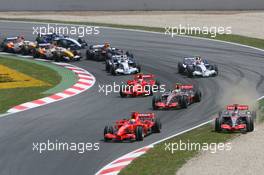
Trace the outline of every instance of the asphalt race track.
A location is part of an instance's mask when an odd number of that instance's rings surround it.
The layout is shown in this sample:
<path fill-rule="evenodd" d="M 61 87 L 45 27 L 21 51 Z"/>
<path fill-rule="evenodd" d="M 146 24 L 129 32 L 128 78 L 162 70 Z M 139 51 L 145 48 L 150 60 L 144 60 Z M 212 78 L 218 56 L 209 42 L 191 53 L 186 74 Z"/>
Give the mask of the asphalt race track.
<path fill-rule="evenodd" d="M 93 87 L 84 93 L 68 99 L 30 110 L 0 118 L 0 175 L 27 175 L 32 174 L 45 175 L 49 174 L 64 175 L 92 175 L 102 167 L 111 161 L 128 152 L 206 121 L 221 108 L 218 102 L 221 98 L 227 85 L 235 87 L 240 82 L 247 79 L 259 94 L 264 94 L 264 52 L 240 46 L 206 40 L 181 37 L 170 38 L 164 35 L 158 34 L 109 29 L 100 29 L 101 34 L 97 36 L 90 36 L 86 38 L 89 44 L 101 43 L 105 41 L 111 41 L 112 46 L 120 47 L 132 51 L 141 63 L 143 72 L 156 74 L 161 82 L 171 88 L 176 82 L 191 83 L 198 85 L 202 91 L 203 97 L 202 102 L 192 105 L 188 109 L 167 111 L 157 111 L 156 113 L 161 119 L 163 126 L 162 133 L 147 136 L 143 142 L 123 143 L 103 143 L 103 129 L 106 124 L 110 124 L 117 119 L 121 119 L 129 116 L 131 111 L 147 112 L 151 111 L 151 97 L 141 98 L 120 98 L 118 93 L 106 96 L 98 91 L 98 84 L 110 84 L 114 81 L 120 83 L 132 76 L 119 76 L 115 77 L 107 74 L 103 63 L 83 60 L 74 64 L 86 69 L 96 77 L 97 81 Z M 221 74 L 215 78 L 208 78 L 190 79 L 177 74 L 177 64 L 180 57 L 198 55 L 208 58 L 213 63 L 217 64 Z M 100 142 L 100 150 L 87 152 L 83 154 L 68 151 L 60 152 L 45 152 L 41 154 L 32 150 L 32 142 L 40 142 L 55 141 L 56 139 L 60 141 L 73 142 Z M 0 30 L 2 34 L 8 32 L 10 36 L 23 33 L 27 39 L 34 39 L 32 35 L 32 24 L 8 22 L 0 22 Z"/>

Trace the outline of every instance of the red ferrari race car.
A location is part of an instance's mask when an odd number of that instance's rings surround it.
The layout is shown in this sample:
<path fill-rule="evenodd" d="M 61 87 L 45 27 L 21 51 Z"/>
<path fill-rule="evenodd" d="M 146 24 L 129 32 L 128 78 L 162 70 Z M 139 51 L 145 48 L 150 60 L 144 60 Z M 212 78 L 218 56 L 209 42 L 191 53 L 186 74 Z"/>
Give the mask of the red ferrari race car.
<path fill-rule="evenodd" d="M 250 132 L 252 132 L 254 129 L 254 120 L 256 117 L 256 113 L 255 111 L 251 111 L 249 110 L 249 106 L 245 105 L 234 104 L 232 105 L 228 105 L 225 110 L 221 111 L 220 111 L 218 116 L 215 120 L 215 131 L 219 132 L 226 131 L 239 131 L 243 133 Z"/>
<path fill-rule="evenodd" d="M 160 86 L 160 82 L 159 81 L 154 79 L 154 75 L 150 74 L 136 74 L 133 80 L 128 80 L 126 85 L 122 86 L 120 90 L 120 96 L 123 97 L 131 96 L 129 97 L 145 96 L 149 96 L 153 95 L 153 91 L 157 91 L 158 90 Z"/>
<path fill-rule="evenodd" d="M 104 129 L 104 140 L 107 141 L 115 140 L 116 141 L 130 140 L 130 141 L 134 140 L 138 141 L 142 141 L 144 137 L 152 133 L 159 133 L 161 129 L 161 123 L 158 117 L 157 119 L 154 113 L 143 113 L 133 112 L 130 119 L 124 119 L 116 121 L 115 126 L 106 126 Z"/>
<path fill-rule="evenodd" d="M 176 85 L 175 89 L 168 92 L 166 92 L 160 96 L 154 96 L 152 102 L 152 106 L 154 110 L 161 109 L 169 109 L 186 108 L 191 104 L 196 102 L 200 102 L 202 97 L 201 92 L 199 89 L 196 89 L 192 86 L 194 85 L 186 85 L 176 84 Z"/>

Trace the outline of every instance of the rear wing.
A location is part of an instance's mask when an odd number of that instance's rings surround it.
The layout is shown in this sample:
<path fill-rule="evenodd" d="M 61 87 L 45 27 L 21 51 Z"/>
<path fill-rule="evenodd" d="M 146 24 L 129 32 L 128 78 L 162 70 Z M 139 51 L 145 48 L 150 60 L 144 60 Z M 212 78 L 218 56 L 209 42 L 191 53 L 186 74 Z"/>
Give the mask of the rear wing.
<path fill-rule="evenodd" d="M 52 44 L 48 43 L 42 43 L 37 45 L 40 47 L 50 46 Z"/>
<path fill-rule="evenodd" d="M 184 57 L 183 60 L 193 60 L 194 62 L 195 58 L 193 57 Z"/>
<path fill-rule="evenodd" d="M 15 40 L 19 38 L 17 37 L 8 37 L 4 39 L 8 40 Z"/>
<path fill-rule="evenodd" d="M 177 86 L 175 87 L 180 86 L 180 89 L 184 89 L 189 90 L 194 88 L 193 85 L 175 85 Z"/>
<path fill-rule="evenodd" d="M 134 79 L 140 79 L 149 78 L 153 78 L 156 77 L 152 74 L 136 74 L 134 77 Z"/>
<path fill-rule="evenodd" d="M 135 112 L 134 116 L 132 112 L 132 114 L 131 118 L 133 118 L 137 120 L 138 119 L 142 120 L 151 119 L 155 118 L 155 114 L 150 112 L 146 113 L 141 113 Z"/>
<path fill-rule="evenodd" d="M 249 106 L 247 105 L 242 105 L 234 104 L 232 105 L 227 105 L 226 109 L 229 110 L 237 110 L 235 109 L 240 110 L 249 110 Z"/>
<path fill-rule="evenodd" d="M 141 118 L 151 118 L 155 117 L 155 114 L 153 113 L 140 113 L 137 115 Z"/>

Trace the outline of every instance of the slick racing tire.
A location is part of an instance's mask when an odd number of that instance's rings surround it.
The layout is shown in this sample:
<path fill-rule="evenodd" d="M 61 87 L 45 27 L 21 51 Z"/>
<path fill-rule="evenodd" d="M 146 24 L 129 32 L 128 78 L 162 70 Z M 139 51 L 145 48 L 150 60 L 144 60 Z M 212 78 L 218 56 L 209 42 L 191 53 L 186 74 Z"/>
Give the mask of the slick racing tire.
<path fill-rule="evenodd" d="M 123 88 L 122 86 L 119 92 L 119 93 L 122 98 L 127 97 L 127 95 L 123 92 Z"/>
<path fill-rule="evenodd" d="M 112 66 L 110 69 L 110 71 L 111 75 L 117 76 L 115 75 L 117 75 L 115 71 L 115 67 Z"/>
<path fill-rule="evenodd" d="M 34 53 L 33 51 L 33 58 L 39 58 L 40 56 L 40 54 L 39 53 L 35 51 Z"/>
<path fill-rule="evenodd" d="M 247 117 L 246 120 L 247 132 L 251 132 L 254 131 L 254 121 L 252 117 Z"/>
<path fill-rule="evenodd" d="M 217 132 L 221 132 L 222 129 L 221 128 L 222 121 L 221 118 L 220 119 L 219 117 L 215 119 L 215 131 Z"/>
<path fill-rule="evenodd" d="M 157 110 L 158 108 L 156 105 L 156 103 L 160 101 L 160 97 L 158 96 L 153 96 L 152 102 L 152 106 L 153 110 Z"/>
<path fill-rule="evenodd" d="M 179 62 L 178 65 L 178 73 L 183 74 L 184 73 L 184 69 L 181 62 Z"/>
<path fill-rule="evenodd" d="M 196 90 L 195 94 L 194 98 L 195 96 L 195 102 L 200 102 L 201 100 L 202 94 L 201 96 L 201 91 L 200 90 Z"/>
<path fill-rule="evenodd" d="M 104 131 L 104 139 L 105 141 L 109 141 L 111 139 L 106 138 L 105 135 L 108 134 L 113 134 L 113 127 L 111 126 L 105 126 Z"/>
<path fill-rule="evenodd" d="M 157 87 L 159 91 L 160 89 L 161 84 L 159 80 L 157 79 L 155 83 L 155 84 Z"/>
<path fill-rule="evenodd" d="M 155 118 L 154 122 L 154 126 L 152 128 L 152 132 L 155 133 L 160 133 L 162 126 L 162 125 L 159 118 Z"/>
<path fill-rule="evenodd" d="M 137 66 L 138 71 L 135 73 L 140 73 L 141 71 L 141 67 L 142 66 L 138 65 Z"/>
<path fill-rule="evenodd" d="M 187 74 L 189 78 L 192 78 L 193 76 L 194 69 L 193 68 L 188 66 L 187 69 Z"/>
<path fill-rule="evenodd" d="M 215 65 L 213 66 L 213 70 L 215 70 L 216 74 L 214 74 L 214 76 L 218 76 L 219 70 L 218 72 L 218 67 L 219 66 Z"/>
<path fill-rule="evenodd" d="M 86 52 L 86 60 L 90 60 L 94 59 L 94 57 L 92 53 L 88 50 Z"/>
<path fill-rule="evenodd" d="M 107 60 L 105 63 L 105 68 L 106 72 L 110 72 L 110 66 Z"/>
<path fill-rule="evenodd" d="M 180 100 L 180 104 L 181 108 L 188 108 L 188 100 L 186 96 L 182 96 L 182 98 Z"/>
<path fill-rule="evenodd" d="M 135 131 L 136 135 L 136 140 L 138 141 L 142 141 L 144 137 L 143 129 L 142 126 L 138 126 L 136 129 L 136 133 Z"/>

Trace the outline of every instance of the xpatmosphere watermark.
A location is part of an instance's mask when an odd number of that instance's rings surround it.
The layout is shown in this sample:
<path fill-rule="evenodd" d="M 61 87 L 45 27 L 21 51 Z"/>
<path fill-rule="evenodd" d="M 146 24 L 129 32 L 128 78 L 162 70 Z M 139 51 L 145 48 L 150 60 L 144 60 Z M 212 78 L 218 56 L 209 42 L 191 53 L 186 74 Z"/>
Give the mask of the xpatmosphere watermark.
<path fill-rule="evenodd" d="M 41 35 L 50 34 L 54 33 L 62 35 L 73 36 L 81 38 L 90 35 L 96 35 L 100 34 L 100 32 L 99 27 L 91 26 L 65 26 L 54 24 L 44 24 L 46 25 L 34 26 L 32 27 L 33 31 L 32 35 Z"/>
<path fill-rule="evenodd" d="M 177 151 L 210 151 L 210 153 L 216 153 L 219 151 L 231 151 L 232 147 L 232 145 L 229 141 L 229 143 L 200 143 L 190 142 L 189 140 L 185 141 L 180 140 L 179 142 L 170 143 L 166 143 L 164 144 L 165 148 L 165 151 L 168 151 L 172 153 L 173 154 Z"/>
<path fill-rule="evenodd" d="M 79 143 L 74 142 L 70 142 L 60 141 L 56 139 L 55 141 L 48 140 L 44 142 L 33 142 L 32 145 L 32 150 L 37 152 L 41 154 L 45 152 L 56 151 L 60 152 L 65 151 L 69 151 L 76 152 L 80 154 L 91 151 L 99 151 L 100 149 L 100 143 L 82 142 L 77 142 Z"/>
<path fill-rule="evenodd" d="M 113 82 L 113 84 L 98 84 L 98 92 L 101 93 L 105 94 L 106 96 L 112 93 L 120 93 L 120 91 L 125 92 L 132 92 L 145 93 L 145 95 L 149 95 L 152 93 L 160 92 L 162 93 L 166 91 L 165 86 L 166 85 L 143 85 L 137 84 L 136 86 L 134 85 L 130 85 L 122 83 L 121 85 L 116 83 L 117 82 Z"/>
<path fill-rule="evenodd" d="M 190 24 L 184 25 L 180 24 L 179 26 L 167 26 L 163 29 L 165 29 L 165 35 L 169 35 L 169 36 L 173 37 L 177 35 L 208 35 L 213 38 L 214 38 L 218 35 L 228 34 L 232 34 L 232 28 L 231 26 L 227 27 L 219 26 L 209 26 L 197 27 L 189 25 Z"/>

